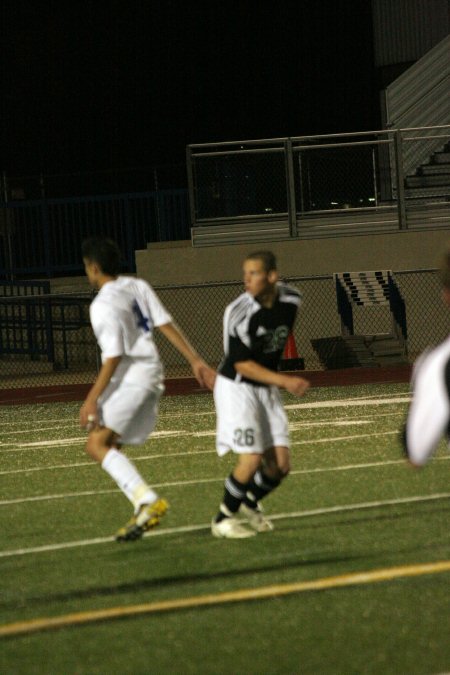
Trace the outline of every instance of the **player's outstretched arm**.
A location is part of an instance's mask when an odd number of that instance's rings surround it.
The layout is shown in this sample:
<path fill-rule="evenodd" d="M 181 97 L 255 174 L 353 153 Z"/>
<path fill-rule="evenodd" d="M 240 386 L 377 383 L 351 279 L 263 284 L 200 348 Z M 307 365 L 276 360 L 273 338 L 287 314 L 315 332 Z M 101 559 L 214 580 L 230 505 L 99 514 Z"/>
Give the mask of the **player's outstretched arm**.
<path fill-rule="evenodd" d="M 267 385 L 274 385 L 284 389 L 290 393 L 299 396 L 303 396 L 310 386 L 309 381 L 301 377 L 273 371 L 263 366 L 252 360 L 242 361 L 234 363 L 235 370 L 245 377 Z"/>
<path fill-rule="evenodd" d="M 191 366 L 193 373 L 200 385 L 212 390 L 215 382 L 216 372 L 202 359 L 176 324 L 172 323 L 157 326 L 176 349 L 184 356 Z"/>

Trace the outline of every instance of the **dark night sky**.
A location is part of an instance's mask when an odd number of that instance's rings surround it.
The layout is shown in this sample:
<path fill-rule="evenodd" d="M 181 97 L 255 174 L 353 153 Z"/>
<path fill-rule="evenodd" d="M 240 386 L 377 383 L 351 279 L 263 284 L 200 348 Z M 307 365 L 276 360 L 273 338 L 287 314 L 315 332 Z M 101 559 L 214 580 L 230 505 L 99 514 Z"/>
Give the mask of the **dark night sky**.
<path fill-rule="evenodd" d="M 34 0 L 3 0 L 1 12 L 4 35 L 2 41 L 2 107 L 0 168 L 11 174 L 88 170 L 158 164 L 184 163 L 186 143 L 367 130 L 380 126 L 372 50 L 371 3 L 367 0 L 292 0 L 288 1 L 236 0 L 121 0 L 38 3 Z"/>

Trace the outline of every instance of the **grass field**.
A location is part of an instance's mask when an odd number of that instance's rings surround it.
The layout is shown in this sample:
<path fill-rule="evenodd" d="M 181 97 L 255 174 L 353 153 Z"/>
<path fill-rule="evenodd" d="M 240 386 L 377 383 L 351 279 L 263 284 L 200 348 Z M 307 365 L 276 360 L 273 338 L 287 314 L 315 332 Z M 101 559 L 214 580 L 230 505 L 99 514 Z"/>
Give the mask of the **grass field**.
<path fill-rule="evenodd" d="M 214 413 L 211 395 L 177 396 L 163 398 L 157 431 L 143 447 L 128 449 L 141 471 L 172 506 L 161 526 L 138 543 L 116 544 L 111 535 L 130 516 L 131 508 L 107 475 L 83 453 L 85 435 L 77 425 L 78 403 L 0 407 L 1 452 L 0 489 L 0 673 L 4 675 L 40 673 L 53 674 L 167 673 L 224 674 L 326 673 L 433 674 L 450 672 L 450 540 L 448 523 L 450 508 L 450 455 L 442 446 L 433 461 L 419 472 L 410 468 L 401 457 L 398 433 L 405 415 L 409 393 L 406 385 L 372 385 L 313 389 L 303 400 L 285 396 L 291 427 L 293 470 L 286 482 L 266 500 L 265 509 L 274 518 L 275 531 L 242 541 L 217 540 L 210 536 L 209 523 L 218 506 L 233 458 L 217 459 L 214 449 Z M 63 624 L 56 630 L 50 620 L 58 617 Z"/>

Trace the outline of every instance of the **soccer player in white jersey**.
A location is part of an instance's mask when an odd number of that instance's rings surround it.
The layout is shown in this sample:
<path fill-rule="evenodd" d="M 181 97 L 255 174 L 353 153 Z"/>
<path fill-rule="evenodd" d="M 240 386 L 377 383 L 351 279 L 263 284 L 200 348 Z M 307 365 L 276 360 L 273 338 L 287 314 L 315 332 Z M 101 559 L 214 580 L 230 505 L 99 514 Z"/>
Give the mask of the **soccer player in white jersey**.
<path fill-rule="evenodd" d="M 416 362 L 413 369 L 412 380 L 413 397 L 408 413 L 403 436 L 405 454 L 411 463 L 416 466 L 422 466 L 431 458 L 441 439 L 445 436 L 450 440 L 450 335 L 437 347 L 423 353 Z M 440 271 L 440 276 L 443 287 L 442 296 L 445 304 L 450 308 L 450 251 L 448 251 L 443 260 Z"/>
<path fill-rule="evenodd" d="M 149 284 L 143 280 L 119 275 L 120 263 L 120 252 L 115 242 L 106 238 L 94 237 L 83 241 L 82 252 L 86 273 L 90 283 L 98 292 L 90 307 L 91 324 L 102 353 L 102 365 L 97 378 L 89 392 L 80 412 L 80 422 L 89 432 L 85 451 L 110 475 L 134 506 L 134 516 L 115 534 L 118 541 L 139 539 L 145 531 L 156 526 L 168 507 L 167 502 L 156 494 L 142 477 L 134 465 L 120 449 L 122 444 L 142 444 L 155 427 L 159 399 L 164 390 L 162 365 L 153 337 L 154 329 L 158 328 L 190 364 L 193 372 L 199 383 L 212 389 L 216 374 L 200 357 L 181 332 Z"/>
<path fill-rule="evenodd" d="M 290 469 L 288 424 L 279 393 L 279 387 L 301 397 L 309 386 L 308 380 L 295 375 L 278 372 L 278 366 L 290 331 L 292 330 L 301 298 L 297 290 L 279 282 L 275 257 L 271 251 L 259 251 L 246 256 L 243 267 L 245 292 L 227 307 L 224 314 L 224 359 L 219 367 L 214 390 L 217 419 L 216 450 L 221 457 L 230 450 L 237 454 L 237 463 L 225 482 L 224 496 L 218 512 L 211 525 L 212 534 L 219 538 L 243 538 L 274 529 L 273 525 L 263 512 L 260 501 L 279 485 Z M 237 517 L 238 511 L 247 519 L 251 529 L 242 524 Z"/>

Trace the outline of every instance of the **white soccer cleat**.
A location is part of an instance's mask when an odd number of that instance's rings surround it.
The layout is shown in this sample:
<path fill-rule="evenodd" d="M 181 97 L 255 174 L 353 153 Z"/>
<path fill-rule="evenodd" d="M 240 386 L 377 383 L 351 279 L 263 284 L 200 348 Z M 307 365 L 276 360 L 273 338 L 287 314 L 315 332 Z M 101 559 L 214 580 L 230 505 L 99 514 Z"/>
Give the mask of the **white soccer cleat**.
<path fill-rule="evenodd" d="M 259 505 L 257 509 L 253 509 L 245 504 L 246 503 L 241 503 L 239 511 L 248 521 L 249 525 L 258 533 L 273 531 L 274 527 L 273 523 L 265 516 L 261 507 Z"/>
<path fill-rule="evenodd" d="M 228 517 L 219 522 L 212 521 L 211 526 L 211 532 L 214 537 L 221 538 L 236 538 L 236 539 L 252 537 L 256 534 L 255 532 L 247 529 L 234 517 Z"/>

